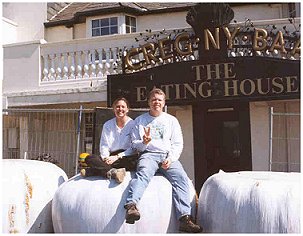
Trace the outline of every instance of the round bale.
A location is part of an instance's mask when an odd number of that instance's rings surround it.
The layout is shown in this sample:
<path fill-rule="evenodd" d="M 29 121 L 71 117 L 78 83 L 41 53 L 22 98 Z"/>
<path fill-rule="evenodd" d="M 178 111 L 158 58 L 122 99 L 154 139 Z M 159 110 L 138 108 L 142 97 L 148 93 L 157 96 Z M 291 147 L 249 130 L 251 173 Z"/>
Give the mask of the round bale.
<path fill-rule="evenodd" d="M 300 233 L 300 181 L 301 173 L 295 173 L 276 172 L 256 171 L 246 171 L 227 173 L 221 171 L 207 179 L 202 188 L 199 197 L 197 219 L 206 232 L 213 233 Z"/>
<path fill-rule="evenodd" d="M 154 176 L 146 189 L 142 198 L 137 207 L 138 207 L 142 218 L 134 224 L 129 224 L 125 223 L 125 212 L 124 205 L 126 200 L 129 188 L 129 182 L 134 176 L 134 172 L 127 172 L 125 179 L 120 185 L 113 180 L 106 179 L 102 177 L 90 177 L 84 178 L 78 175 L 75 176 L 62 185 L 55 194 L 52 207 L 54 229 L 56 233 L 157 233 L 178 232 L 179 223 L 175 215 L 175 209 L 172 202 L 172 187 L 169 181 L 165 177 L 158 175 Z M 192 213 L 195 214 L 196 208 L 196 194 L 192 182 L 188 179 L 190 186 L 190 191 L 189 193 L 192 205 Z"/>
<path fill-rule="evenodd" d="M 56 165 L 46 162 L 32 160 L 16 159 L 6 159 L 1 160 L 2 166 L 2 233 L 50 233 L 54 232 L 53 229 L 51 214 L 51 202 L 54 195 L 59 186 L 68 179 L 66 173 Z"/>

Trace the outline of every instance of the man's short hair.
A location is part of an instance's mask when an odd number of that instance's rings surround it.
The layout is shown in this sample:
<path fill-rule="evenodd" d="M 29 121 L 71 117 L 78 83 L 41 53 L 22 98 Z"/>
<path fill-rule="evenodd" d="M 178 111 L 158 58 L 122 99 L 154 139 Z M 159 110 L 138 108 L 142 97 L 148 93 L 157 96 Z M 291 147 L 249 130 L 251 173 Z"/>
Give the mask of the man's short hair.
<path fill-rule="evenodd" d="M 164 91 L 159 88 L 156 88 L 152 89 L 149 93 L 148 97 L 148 101 L 149 101 L 151 97 L 155 94 L 163 95 L 164 97 L 164 101 L 166 97 L 166 96 L 164 92 Z"/>

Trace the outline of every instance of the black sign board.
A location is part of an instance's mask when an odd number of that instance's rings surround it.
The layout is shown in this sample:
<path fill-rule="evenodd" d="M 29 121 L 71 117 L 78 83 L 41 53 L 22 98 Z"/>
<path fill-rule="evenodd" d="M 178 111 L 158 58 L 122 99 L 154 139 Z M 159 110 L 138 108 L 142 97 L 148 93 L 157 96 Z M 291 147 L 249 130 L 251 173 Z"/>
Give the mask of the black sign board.
<path fill-rule="evenodd" d="M 152 88 L 157 87 L 163 89 L 167 97 L 166 103 L 169 105 L 191 104 L 196 102 L 205 101 L 247 100 L 249 101 L 283 99 L 296 99 L 300 98 L 300 60 L 289 60 L 264 57 L 239 57 L 208 61 L 195 61 L 179 62 L 165 65 L 130 74 L 108 75 L 108 107 L 118 96 L 123 96 L 128 99 L 132 107 L 147 107 L 147 102 L 146 98 L 148 93 Z"/>

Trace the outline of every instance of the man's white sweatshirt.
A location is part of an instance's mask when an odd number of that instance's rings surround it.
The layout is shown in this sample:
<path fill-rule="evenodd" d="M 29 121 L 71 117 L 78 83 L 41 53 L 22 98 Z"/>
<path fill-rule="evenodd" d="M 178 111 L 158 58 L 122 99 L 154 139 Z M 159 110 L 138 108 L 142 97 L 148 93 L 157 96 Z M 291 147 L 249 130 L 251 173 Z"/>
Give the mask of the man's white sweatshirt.
<path fill-rule="evenodd" d="M 159 116 L 153 117 L 148 112 L 141 115 L 135 119 L 135 126 L 132 133 L 132 147 L 136 149 L 137 151 L 142 152 L 146 151 L 151 152 L 168 153 L 167 157 L 174 161 L 178 160 L 180 156 L 183 149 L 183 137 L 181 127 L 177 119 L 173 116 L 164 112 L 162 112 Z M 150 127 L 151 141 L 146 145 L 143 143 L 144 127 Z"/>

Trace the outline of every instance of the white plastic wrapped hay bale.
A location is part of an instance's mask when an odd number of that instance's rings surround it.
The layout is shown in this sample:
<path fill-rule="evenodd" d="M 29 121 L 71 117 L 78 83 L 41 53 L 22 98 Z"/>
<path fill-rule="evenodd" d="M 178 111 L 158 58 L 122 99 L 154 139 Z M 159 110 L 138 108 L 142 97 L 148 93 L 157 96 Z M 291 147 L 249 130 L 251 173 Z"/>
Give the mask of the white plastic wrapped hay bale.
<path fill-rule="evenodd" d="M 198 202 L 198 206 L 197 220 L 203 227 L 205 232 L 218 233 L 300 233 L 300 181 L 301 173 L 267 172 L 248 171 L 228 173 L 221 171 L 220 172 L 208 178 L 201 190 Z"/>
<path fill-rule="evenodd" d="M 55 233 L 155 233 L 178 232 L 179 223 L 175 215 L 175 209 L 172 202 L 172 188 L 170 183 L 165 177 L 157 175 L 153 177 L 146 190 L 138 206 L 142 218 L 134 224 L 129 224 L 125 223 L 125 211 L 124 206 L 128 193 L 131 177 L 134 173 L 127 172 L 125 179 L 121 184 L 117 184 L 114 180 L 110 180 L 100 177 L 93 177 L 83 178 L 79 175 L 75 176 L 60 187 L 54 196 L 52 208 L 53 210 L 53 221 Z M 192 210 L 194 215 L 196 208 L 196 194 L 193 185 L 189 179 L 190 185 L 190 197 L 192 200 Z"/>
<path fill-rule="evenodd" d="M 7 160 L 1 160 L 2 166 L 2 233 L 52 233 L 53 231 L 51 212 L 51 201 L 60 184 L 67 180 L 67 177 L 64 171 L 55 165 L 47 162 L 17 159 L 19 160 L 5 159 Z"/>

